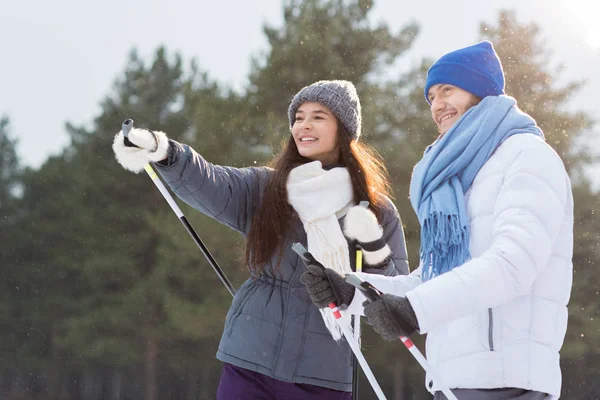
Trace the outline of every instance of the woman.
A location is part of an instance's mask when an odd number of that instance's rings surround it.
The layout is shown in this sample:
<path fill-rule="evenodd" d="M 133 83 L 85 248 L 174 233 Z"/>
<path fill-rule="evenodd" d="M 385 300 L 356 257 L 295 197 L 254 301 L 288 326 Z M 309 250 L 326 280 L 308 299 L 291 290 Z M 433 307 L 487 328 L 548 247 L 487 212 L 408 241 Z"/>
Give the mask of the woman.
<path fill-rule="evenodd" d="M 246 262 L 252 276 L 239 288 L 228 313 L 216 358 L 225 362 L 217 395 L 217 399 L 350 399 L 352 374 L 351 351 L 329 311 L 323 313 L 314 307 L 300 278 L 306 267 L 290 247 L 295 242 L 303 243 L 324 265 L 341 273 L 352 271 L 355 259 L 349 255 L 355 242 L 344 237 L 342 227 L 346 218 L 346 228 L 358 242 L 372 242 L 365 253 L 365 271 L 393 276 L 408 273 L 404 235 L 397 210 L 386 195 L 389 188 L 384 167 L 374 152 L 358 141 L 361 131 L 361 113 L 360 102 L 352 83 L 345 81 L 320 81 L 304 88 L 294 96 L 288 111 L 291 134 L 284 150 L 273 162 L 271 167 L 234 168 L 212 165 L 188 146 L 169 140 L 164 133 L 135 129 L 129 133 L 130 143 L 125 144 L 122 133 L 117 134 L 113 147 L 117 160 L 126 168 L 138 173 L 149 160 L 183 201 L 246 236 Z M 362 201 L 368 201 L 374 213 L 355 206 Z"/>

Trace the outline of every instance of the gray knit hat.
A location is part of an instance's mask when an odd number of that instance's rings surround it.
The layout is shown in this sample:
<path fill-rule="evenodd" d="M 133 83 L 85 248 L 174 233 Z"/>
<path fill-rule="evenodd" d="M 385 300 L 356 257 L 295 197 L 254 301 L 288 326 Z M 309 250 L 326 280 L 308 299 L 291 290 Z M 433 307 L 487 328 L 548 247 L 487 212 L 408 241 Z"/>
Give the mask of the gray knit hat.
<path fill-rule="evenodd" d="M 295 115 L 300 105 L 306 102 L 317 102 L 322 104 L 334 113 L 354 140 L 358 140 L 361 133 L 361 108 L 360 101 L 354 86 L 351 81 L 337 80 L 323 80 L 312 84 L 303 88 L 294 96 L 288 109 L 288 116 L 291 129 L 295 121 Z"/>

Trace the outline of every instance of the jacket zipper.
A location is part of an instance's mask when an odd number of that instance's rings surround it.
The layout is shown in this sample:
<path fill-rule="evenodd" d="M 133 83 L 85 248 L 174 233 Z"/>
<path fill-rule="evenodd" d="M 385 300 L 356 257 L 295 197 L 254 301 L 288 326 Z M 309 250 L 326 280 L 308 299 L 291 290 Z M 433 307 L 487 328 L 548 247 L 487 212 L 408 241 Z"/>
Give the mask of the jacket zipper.
<path fill-rule="evenodd" d="M 492 308 L 488 309 L 489 322 L 488 331 L 488 335 L 489 347 L 490 351 L 494 351 L 493 334 L 493 315 Z"/>

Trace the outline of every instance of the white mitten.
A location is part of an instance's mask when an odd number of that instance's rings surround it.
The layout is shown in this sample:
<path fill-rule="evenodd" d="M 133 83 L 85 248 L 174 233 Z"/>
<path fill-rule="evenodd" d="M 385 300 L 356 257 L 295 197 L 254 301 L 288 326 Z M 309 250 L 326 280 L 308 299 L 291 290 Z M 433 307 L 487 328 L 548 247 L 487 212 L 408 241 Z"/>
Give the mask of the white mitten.
<path fill-rule="evenodd" d="M 374 266 L 378 266 L 384 262 L 391 254 L 391 250 L 383 238 L 383 230 L 373 212 L 364 206 L 359 205 L 350 208 L 345 218 L 344 227 L 344 233 L 346 237 L 359 243 L 363 249 L 364 260 L 367 265 Z"/>
<path fill-rule="evenodd" d="M 133 172 L 138 173 L 142 171 L 147 163 L 161 161 L 167 158 L 167 152 L 169 144 L 167 136 L 164 132 L 133 128 L 128 134 L 128 138 L 125 138 L 122 131 L 116 134 L 112 146 L 117 160 L 124 168 Z"/>

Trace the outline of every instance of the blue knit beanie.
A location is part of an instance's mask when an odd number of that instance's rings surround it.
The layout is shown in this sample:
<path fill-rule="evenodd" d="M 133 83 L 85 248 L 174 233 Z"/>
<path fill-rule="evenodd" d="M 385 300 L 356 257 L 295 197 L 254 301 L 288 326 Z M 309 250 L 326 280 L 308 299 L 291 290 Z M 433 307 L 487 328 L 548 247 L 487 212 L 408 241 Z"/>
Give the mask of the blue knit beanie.
<path fill-rule="evenodd" d="M 289 124 L 291 129 L 295 121 L 295 115 L 299 107 L 306 102 L 317 102 L 322 104 L 328 108 L 339 120 L 344 126 L 352 139 L 358 140 L 360 136 L 362 123 L 360 99 L 352 82 L 343 80 L 323 80 L 314 83 L 301 89 L 294 97 L 291 102 L 288 109 Z"/>
<path fill-rule="evenodd" d="M 483 98 L 487 96 L 496 96 L 504 94 L 505 79 L 501 63 L 498 56 L 493 47 L 492 43 L 486 40 L 482 42 L 447 53 L 437 60 L 428 70 L 424 94 L 429 105 L 428 92 L 432 86 L 438 84 L 448 84 L 456 86 L 473 94 L 478 97 Z"/>

